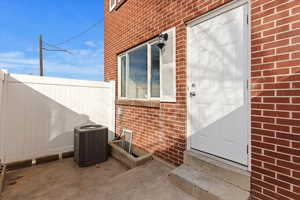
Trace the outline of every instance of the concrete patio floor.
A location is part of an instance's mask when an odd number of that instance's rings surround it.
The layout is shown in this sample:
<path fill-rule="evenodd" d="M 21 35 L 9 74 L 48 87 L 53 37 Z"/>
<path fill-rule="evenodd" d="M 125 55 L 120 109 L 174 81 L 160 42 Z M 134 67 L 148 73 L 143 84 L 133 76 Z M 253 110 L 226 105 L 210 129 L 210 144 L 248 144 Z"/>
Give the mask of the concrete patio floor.
<path fill-rule="evenodd" d="M 150 161 L 145 165 L 129 170 L 116 160 L 111 158 L 99 165 L 86 168 L 78 168 L 72 159 L 66 159 L 32 167 L 13 171 L 7 175 L 5 188 L 0 199 L 3 200 L 97 200 L 186 200 L 194 200 L 194 198 L 183 192 L 174 186 L 167 180 L 167 175 L 172 169 L 161 162 L 154 160 Z"/>

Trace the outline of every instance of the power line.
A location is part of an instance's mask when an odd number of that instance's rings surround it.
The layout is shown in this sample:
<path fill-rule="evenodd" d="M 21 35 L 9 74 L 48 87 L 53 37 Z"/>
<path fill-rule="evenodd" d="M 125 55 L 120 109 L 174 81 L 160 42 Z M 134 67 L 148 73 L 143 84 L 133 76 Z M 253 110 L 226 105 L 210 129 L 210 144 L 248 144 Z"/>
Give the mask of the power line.
<path fill-rule="evenodd" d="M 57 46 L 49 43 L 45 41 L 43 41 L 44 43 L 45 44 L 50 47 L 55 48 L 54 50 L 52 49 L 48 49 L 44 48 L 44 50 L 51 51 L 61 51 L 66 52 L 70 54 L 71 54 L 71 51 L 68 50 Z"/>
<path fill-rule="evenodd" d="M 76 35 L 75 35 L 71 37 L 56 44 L 57 45 L 61 45 L 69 42 L 73 40 L 78 38 L 87 33 L 103 21 L 104 20 L 103 18 L 99 20 L 95 23 L 90 26 L 85 30 Z"/>
<path fill-rule="evenodd" d="M 43 42 L 42 35 L 40 35 L 39 38 L 39 58 L 40 72 L 40 76 L 44 76 L 44 67 L 43 52 L 45 51 L 62 52 L 71 53 L 68 50 L 60 48 L 55 45 L 50 44 L 44 41 Z M 44 45 L 44 44 L 52 48 L 52 49 L 45 48 Z"/>

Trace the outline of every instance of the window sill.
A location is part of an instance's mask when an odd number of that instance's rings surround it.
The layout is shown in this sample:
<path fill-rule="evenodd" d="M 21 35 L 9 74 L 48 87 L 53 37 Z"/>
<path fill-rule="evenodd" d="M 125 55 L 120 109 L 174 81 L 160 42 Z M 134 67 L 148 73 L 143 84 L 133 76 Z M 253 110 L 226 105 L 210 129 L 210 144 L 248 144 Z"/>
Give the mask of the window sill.
<path fill-rule="evenodd" d="M 118 105 L 135 106 L 140 107 L 144 107 L 159 108 L 160 106 L 160 101 L 154 100 L 128 100 L 120 99 L 116 101 L 117 106 Z"/>

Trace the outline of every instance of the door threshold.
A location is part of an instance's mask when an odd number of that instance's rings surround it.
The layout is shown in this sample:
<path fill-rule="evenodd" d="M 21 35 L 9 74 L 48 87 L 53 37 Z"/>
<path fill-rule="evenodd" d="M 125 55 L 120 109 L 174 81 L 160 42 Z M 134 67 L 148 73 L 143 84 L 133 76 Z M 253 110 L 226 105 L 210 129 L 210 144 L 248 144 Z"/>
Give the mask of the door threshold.
<path fill-rule="evenodd" d="M 192 148 L 191 148 L 187 151 L 191 151 L 197 154 L 201 154 L 199 155 L 205 156 L 212 160 L 214 160 L 218 162 L 225 163 L 223 164 L 228 165 L 241 169 L 241 170 L 249 172 L 249 169 L 247 165 L 243 165 L 243 164 L 232 161 L 215 155 L 202 151 Z"/>

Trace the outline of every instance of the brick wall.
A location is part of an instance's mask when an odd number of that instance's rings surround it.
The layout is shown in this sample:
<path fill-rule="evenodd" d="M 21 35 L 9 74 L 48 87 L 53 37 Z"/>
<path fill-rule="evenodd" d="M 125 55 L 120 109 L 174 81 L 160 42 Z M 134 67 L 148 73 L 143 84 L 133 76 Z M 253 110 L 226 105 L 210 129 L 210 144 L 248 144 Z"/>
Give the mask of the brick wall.
<path fill-rule="evenodd" d="M 252 3 L 252 64 L 251 68 L 252 74 L 252 190 L 256 195 L 256 199 L 300 199 L 300 100 L 300 12 L 300 0 L 278 0 L 274 1 L 266 0 L 254 0 Z"/>
<path fill-rule="evenodd" d="M 254 195 L 253 199 L 267 200 L 272 199 L 300 199 L 300 73 L 300 0 L 251 0 L 251 20 L 252 24 L 251 33 L 251 53 L 252 57 L 251 71 L 252 113 L 251 117 L 252 159 L 252 180 L 251 189 Z M 108 12 L 108 0 L 105 0 L 105 80 L 117 80 L 117 54 L 148 40 L 169 28 L 176 26 L 177 51 L 177 103 L 168 103 L 128 104 L 119 102 L 116 108 L 122 108 L 125 113 L 116 116 L 117 132 L 120 132 L 121 127 L 133 130 L 136 134 L 134 140 L 135 144 L 150 151 L 155 152 L 157 156 L 177 165 L 182 163 L 184 150 L 186 146 L 186 27 L 184 23 L 230 1 L 229 0 L 128 0 L 116 11 Z"/>
<path fill-rule="evenodd" d="M 153 151 L 158 156 L 174 164 L 178 165 L 183 162 L 183 153 L 186 148 L 186 45 L 186 27 L 184 22 L 194 18 L 231 0 L 227 0 L 164 0 L 127 0 L 118 10 L 111 12 L 108 11 L 109 1 L 105 0 L 105 80 L 117 80 L 117 57 L 116 55 L 139 44 L 144 42 L 170 28 L 176 26 L 176 36 L 177 56 L 176 60 L 177 80 L 177 99 L 176 103 L 161 103 L 157 106 L 149 105 L 145 106 L 127 105 L 117 105 L 117 108 L 121 107 L 124 111 L 124 115 L 117 115 L 116 129 L 119 134 L 121 127 L 126 128 L 134 131 L 134 143 L 144 148 L 149 151 Z"/>

